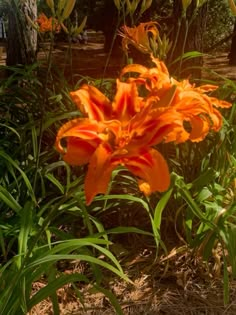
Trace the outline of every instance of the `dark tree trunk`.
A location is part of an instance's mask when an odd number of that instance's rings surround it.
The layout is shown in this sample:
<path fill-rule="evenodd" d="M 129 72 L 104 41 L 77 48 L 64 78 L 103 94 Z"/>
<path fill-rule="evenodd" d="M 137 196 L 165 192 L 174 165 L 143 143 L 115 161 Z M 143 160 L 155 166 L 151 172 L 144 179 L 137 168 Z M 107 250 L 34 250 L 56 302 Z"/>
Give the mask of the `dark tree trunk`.
<path fill-rule="evenodd" d="M 8 66 L 20 64 L 31 64 L 35 62 L 36 58 L 37 38 L 37 34 L 36 30 L 32 27 L 30 23 L 27 19 L 27 15 L 33 22 L 37 16 L 37 0 L 31 0 L 23 1 L 18 6 L 15 0 L 11 1 L 11 6 L 9 6 L 8 25 L 7 51 L 7 58 L 6 62 Z"/>
<path fill-rule="evenodd" d="M 202 66 L 203 62 L 203 57 L 192 58 L 187 61 L 181 58 L 184 53 L 194 51 L 203 52 L 203 35 L 206 27 L 207 11 L 207 6 L 205 3 L 201 8 L 196 9 L 196 0 L 193 0 L 191 4 L 187 10 L 186 15 L 183 15 L 182 6 L 182 0 L 174 0 L 173 7 L 173 12 L 171 37 L 172 45 L 170 52 L 168 55 L 168 63 L 170 64 L 178 58 L 180 59 L 170 68 L 173 73 L 179 76 L 193 76 L 199 78 L 201 77 L 201 69 L 195 68 Z"/>
<path fill-rule="evenodd" d="M 235 21 L 233 35 L 232 40 L 231 47 L 229 55 L 229 64 L 232 65 L 236 65 L 236 19 Z"/>

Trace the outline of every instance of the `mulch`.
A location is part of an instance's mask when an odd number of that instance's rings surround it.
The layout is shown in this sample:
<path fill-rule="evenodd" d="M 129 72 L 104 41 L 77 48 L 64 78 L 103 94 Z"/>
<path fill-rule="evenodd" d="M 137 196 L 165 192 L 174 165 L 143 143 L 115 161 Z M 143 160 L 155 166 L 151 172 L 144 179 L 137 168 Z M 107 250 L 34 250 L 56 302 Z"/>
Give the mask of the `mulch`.
<path fill-rule="evenodd" d="M 124 315 L 236 315 L 236 281 L 231 280 L 230 287 L 230 301 L 228 305 L 224 305 L 223 296 L 223 284 L 222 275 L 218 274 L 218 277 L 214 274 L 216 266 L 214 262 L 207 264 L 199 258 L 194 258 L 190 250 L 185 249 L 185 252 L 171 256 L 169 261 L 160 259 L 157 263 L 152 254 L 143 256 L 143 253 L 137 251 L 135 255 L 126 256 L 125 260 L 121 263 L 126 273 L 133 282 L 133 285 L 129 284 L 106 272 L 104 272 L 103 286 L 107 289 L 115 294 L 121 306 Z M 58 291 L 58 297 L 61 315 L 115 315 L 116 313 L 105 296 L 100 292 L 92 290 L 91 285 L 84 285 L 78 284 L 78 288 L 84 299 L 84 305 L 82 305 L 77 297 L 75 292 L 71 285 L 66 286 Z M 52 306 L 49 300 L 45 300 L 33 308 L 30 315 L 53 315 Z M 66 273 L 71 272 L 71 273 L 82 272 L 87 269 L 78 266 L 78 262 L 74 262 L 69 270 L 65 270 Z M 35 284 L 35 292 L 44 286 L 41 282 Z"/>

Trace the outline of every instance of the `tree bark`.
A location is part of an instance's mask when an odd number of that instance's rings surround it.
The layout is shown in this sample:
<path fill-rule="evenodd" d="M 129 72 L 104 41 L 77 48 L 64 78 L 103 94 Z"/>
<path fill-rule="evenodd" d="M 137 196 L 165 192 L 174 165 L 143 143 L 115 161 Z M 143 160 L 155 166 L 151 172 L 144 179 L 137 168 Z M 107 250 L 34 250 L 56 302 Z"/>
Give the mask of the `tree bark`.
<path fill-rule="evenodd" d="M 199 78 L 201 77 L 201 67 L 203 63 L 203 57 L 198 57 L 192 58 L 188 60 L 185 60 L 181 57 L 184 53 L 194 51 L 203 52 L 203 43 L 204 45 L 203 36 L 206 27 L 207 9 L 207 5 L 205 4 L 201 7 L 197 9 L 196 6 L 196 0 L 193 0 L 187 10 L 186 15 L 183 15 L 182 2 L 181 0 L 174 0 L 173 6 L 172 25 L 171 36 L 172 46 L 170 51 L 168 55 L 168 63 L 170 64 L 178 58 L 179 58 L 178 62 L 174 63 L 171 67 L 171 71 L 179 76 L 193 76 Z"/>
<path fill-rule="evenodd" d="M 235 21 L 233 35 L 232 40 L 231 47 L 229 55 L 229 64 L 232 65 L 236 65 L 236 19 Z"/>
<path fill-rule="evenodd" d="M 33 22 L 37 17 L 37 0 L 32 0 L 20 1 L 12 0 L 9 7 L 8 16 L 8 27 L 7 50 L 7 54 L 6 65 L 11 66 L 21 64 L 33 64 L 36 60 L 37 38 L 37 32 L 32 26 L 27 18 L 28 16 Z"/>

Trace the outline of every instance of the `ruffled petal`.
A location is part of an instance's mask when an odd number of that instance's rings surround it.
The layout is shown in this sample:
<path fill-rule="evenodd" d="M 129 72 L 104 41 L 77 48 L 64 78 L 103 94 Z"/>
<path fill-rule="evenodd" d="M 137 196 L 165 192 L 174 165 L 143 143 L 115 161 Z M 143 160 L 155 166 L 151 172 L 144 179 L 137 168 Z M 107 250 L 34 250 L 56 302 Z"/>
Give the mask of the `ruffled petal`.
<path fill-rule="evenodd" d="M 93 86 L 88 85 L 84 85 L 78 90 L 73 92 L 69 92 L 73 100 L 79 109 L 91 119 L 98 120 L 96 121 L 101 121 L 110 117 L 111 111 L 111 103 L 107 97 L 95 87 Z"/>
<path fill-rule="evenodd" d="M 149 21 L 151 22 L 141 23 L 136 27 L 127 27 L 125 24 L 122 28 L 121 26 L 121 31 L 118 33 L 123 37 L 122 42 L 122 46 L 125 52 L 126 51 L 128 50 L 128 45 L 130 44 L 134 46 L 139 50 L 144 53 L 151 53 L 152 49 L 150 45 L 150 38 L 151 36 L 153 41 L 156 41 L 159 33 L 157 27 L 156 28 L 157 22 L 155 22 Z"/>
<path fill-rule="evenodd" d="M 211 119 L 212 127 L 210 128 L 216 132 L 218 132 L 221 128 L 223 123 L 223 119 L 221 114 L 218 110 L 214 108 L 212 113 L 210 117 Z"/>
<path fill-rule="evenodd" d="M 185 129 L 184 124 L 185 116 L 177 111 L 173 108 L 168 109 L 170 110 L 165 110 L 161 111 L 161 109 L 157 110 L 153 110 L 152 119 L 153 117 L 153 127 L 151 131 L 145 132 L 150 135 L 147 145 L 152 146 L 156 145 L 162 142 L 166 143 L 171 142 L 181 143 L 187 141 L 189 138 L 189 132 Z"/>
<path fill-rule="evenodd" d="M 115 96 L 114 101 L 112 105 L 113 114 L 114 118 L 119 120 L 124 123 L 128 122 L 136 113 L 140 111 L 141 101 L 143 99 L 138 96 L 138 92 L 136 84 L 132 83 L 127 83 L 121 82 L 117 79 L 117 92 Z"/>
<path fill-rule="evenodd" d="M 140 74 L 148 72 L 149 70 L 148 68 L 139 64 L 132 64 L 125 66 L 122 70 L 120 76 L 121 77 L 128 73 L 138 73 Z"/>
<path fill-rule="evenodd" d="M 224 100 L 221 100 L 214 97 L 210 97 L 210 99 L 212 103 L 215 107 L 228 108 L 229 108 L 233 105 L 232 104 Z"/>
<path fill-rule="evenodd" d="M 163 156 L 159 152 L 154 149 L 148 149 L 150 150 L 143 151 L 140 155 L 124 159 L 124 164 L 129 170 L 131 172 L 140 179 L 139 182 L 139 186 L 142 191 L 147 194 L 150 194 L 157 191 L 162 192 L 167 190 L 170 184 L 170 176 L 168 166 Z"/>
<path fill-rule="evenodd" d="M 206 118 L 208 117 L 204 117 L 194 116 L 193 118 L 192 116 L 190 121 L 191 127 L 192 130 L 191 130 L 189 138 L 192 142 L 197 142 L 201 141 L 205 138 L 208 133 L 210 128 L 209 119 Z"/>
<path fill-rule="evenodd" d="M 57 134 L 55 145 L 56 149 L 61 153 L 65 153 L 65 149 L 63 145 L 62 147 L 61 141 L 63 138 L 74 137 L 87 141 L 99 142 L 100 140 L 98 136 L 99 128 L 99 123 L 95 122 L 88 119 L 80 118 L 79 119 L 75 119 L 68 122 L 63 125 L 59 130 Z"/>

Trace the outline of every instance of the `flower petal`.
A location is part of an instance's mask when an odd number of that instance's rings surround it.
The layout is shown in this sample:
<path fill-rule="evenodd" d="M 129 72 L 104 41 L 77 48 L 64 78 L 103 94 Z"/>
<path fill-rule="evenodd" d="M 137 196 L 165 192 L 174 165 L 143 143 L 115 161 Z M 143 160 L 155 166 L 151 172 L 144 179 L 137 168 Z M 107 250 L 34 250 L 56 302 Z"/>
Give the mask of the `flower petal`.
<path fill-rule="evenodd" d="M 118 164 L 118 162 L 111 163 L 112 150 L 108 144 L 102 143 L 104 144 L 99 145 L 94 153 L 91 158 L 85 180 L 85 188 L 86 204 L 89 205 L 92 201 L 95 196 L 100 193 L 105 194 L 107 191 L 112 171 L 115 169 Z"/>
<path fill-rule="evenodd" d="M 214 108 L 213 111 L 213 112 L 210 117 L 212 124 L 212 128 L 211 126 L 212 130 L 213 130 L 217 132 L 221 129 L 223 123 L 223 119 L 221 114 L 218 110 Z"/>
<path fill-rule="evenodd" d="M 89 141 L 93 141 L 98 142 L 100 141 L 98 135 L 99 128 L 99 124 L 97 122 L 91 121 L 88 119 L 83 118 L 79 118 L 70 121 L 64 124 L 59 130 L 57 134 L 55 145 L 57 150 L 61 153 L 65 153 L 65 148 L 61 145 L 61 141 L 63 138 L 74 137 L 84 140 Z"/>
<path fill-rule="evenodd" d="M 210 99 L 212 103 L 215 107 L 228 108 L 229 108 L 233 105 L 232 104 L 224 100 L 221 100 L 214 97 L 210 97 Z"/>
<path fill-rule="evenodd" d="M 101 92 L 96 88 L 93 86 L 88 85 L 84 85 L 78 90 L 73 92 L 69 92 L 73 100 L 76 104 L 80 110 L 88 116 L 88 118 L 100 121 L 110 117 L 111 109 L 111 103 L 107 97 Z"/>
<path fill-rule="evenodd" d="M 146 67 L 139 64 L 132 64 L 125 66 L 122 70 L 120 76 L 120 77 L 124 76 L 127 73 L 135 72 L 138 73 L 144 73 L 148 72 L 149 69 Z"/>
<path fill-rule="evenodd" d="M 193 116 L 192 118 L 191 116 L 190 122 L 192 130 L 191 130 L 189 138 L 192 142 L 197 142 L 201 141 L 205 138 L 209 131 L 210 127 L 209 120 L 205 117 Z"/>
<path fill-rule="evenodd" d="M 119 120 L 124 123 L 128 122 L 136 113 L 140 111 L 141 102 L 141 98 L 138 96 L 138 92 L 137 87 L 135 83 L 127 83 L 121 82 L 117 79 L 117 92 L 115 96 L 114 101 L 112 105 L 113 113 L 114 118 Z"/>
<path fill-rule="evenodd" d="M 128 51 L 128 45 L 130 44 L 137 48 L 139 50 L 144 53 L 149 53 L 149 55 L 152 51 L 150 44 L 150 36 L 154 42 L 155 40 L 156 42 L 159 33 L 157 27 L 156 28 L 157 22 L 155 22 L 149 21 L 151 22 L 141 23 L 136 27 L 129 27 L 125 25 L 121 27 L 121 32 L 117 33 L 123 37 L 122 42 L 122 46 L 124 51 Z"/>
<path fill-rule="evenodd" d="M 149 194 L 156 191 L 162 192 L 168 189 L 170 182 L 170 176 L 168 166 L 164 158 L 159 152 L 154 149 L 150 149 L 145 151 L 140 155 L 135 157 L 131 157 L 124 160 L 124 164 L 133 174 L 137 176 L 141 179 L 140 184 L 140 188 L 145 194 L 145 192 Z"/>
<path fill-rule="evenodd" d="M 92 155 L 96 149 L 97 146 L 96 143 L 81 140 L 74 137 L 69 137 L 67 141 L 67 145 L 66 152 L 63 157 L 64 161 L 65 161 L 71 165 L 82 165 L 87 164 L 90 160 Z"/>

